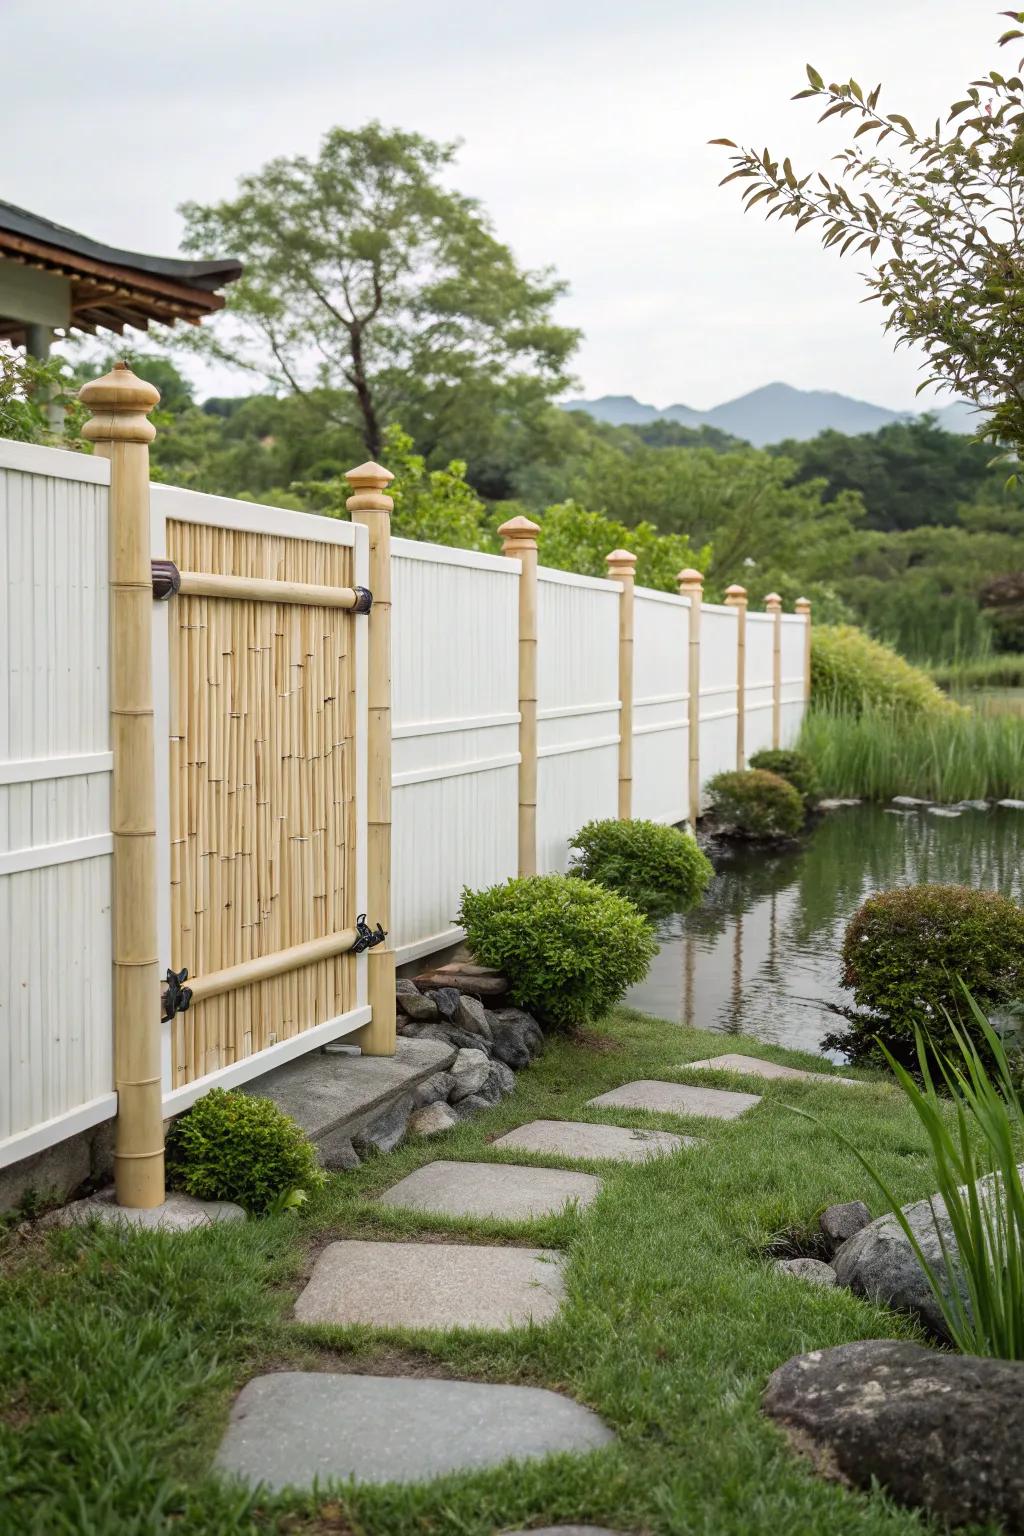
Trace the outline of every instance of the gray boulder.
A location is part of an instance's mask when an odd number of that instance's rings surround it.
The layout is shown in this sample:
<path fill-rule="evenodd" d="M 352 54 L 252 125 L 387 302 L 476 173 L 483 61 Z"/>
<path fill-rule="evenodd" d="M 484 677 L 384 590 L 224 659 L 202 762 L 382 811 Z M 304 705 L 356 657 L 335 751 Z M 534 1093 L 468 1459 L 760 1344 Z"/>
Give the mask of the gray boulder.
<path fill-rule="evenodd" d="M 495 1086 L 497 1098 L 508 1096 L 514 1091 L 516 1084 L 515 1073 L 507 1064 L 499 1060 L 492 1060 L 487 1084 Z"/>
<path fill-rule="evenodd" d="M 414 1021 L 424 1023 L 435 1021 L 440 1017 L 436 1001 L 421 994 L 411 982 L 397 981 L 396 986 L 396 1001 L 399 1012 L 406 1017 Z"/>
<path fill-rule="evenodd" d="M 929 1350 L 907 1342 L 866 1340 L 793 1358 L 773 1373 L 763 1399 L 764 1411 L 789 1432 L 796 1447 L 810 1453 L 819 1471 L 865 1489 L 875 1480 L 900 1504 L 926 1510 L 949 1526 L 997 1523 L 1009 1533 L 1024 1531 L 1024 1460 L 1019 1453 L 1024 1426 L 1024 1364 L 984 1359 Z"/>
<path fill-rule="evenodd" d="M 489 1055 L 492 1049 L 492 1043 L 482 1036 L 469 1033 L 455 1025 L 439 1020 L 437 1023 L 414 1027 L 412 1031 L 416 1037 L 436 1040 L 457 1048 L 478 1049 Z"/>
<path fill-rule="evenodd" d="M 822 1233 L 829 1241 L 832 1251 L 871 1223 L 870 1211 L 863 1201 L 850 1201 L 829 1206 L 819 1217 L 819 1226 Z"/>
<path fill-rule="evenodd" d="M 489 1042 L 493 1039 L 487 1014 L 481 1002 L 471 996 L 460 994 L 457 1021 L 461 1028 L 469 1033 L 481 1036 Z"/>
<path fill-rule="evenodd" d="M 450 1072 L 438 1072 L 419 1085 L 414 1091 L 414 1104 L 417 1109 L 432 1103 L 447 1101 L 457 1081 Z"/>
<path fill-rule="evenodd" d="M 448 1104 L 438 1101 L 429 1104 L 415 1110 L 409 1120 L 408 1129 L 410 1134 L 427 1137 L 439 1134 L 458 1123 L 458 1117 Z"/>
<path fill-rule="evenodd" d="M 477 1092 L 449 1105 L 460 1120 L 467 1119 L 476 1114 L 490 1109 L 492 1105 L 489 1100 Z"/>
<path fill-rule="evenodd" d="M 453 1023 L 458 1020 L 459 1008 L 461 996 L 457 989 L 453 987 L 440 987 L 432 991 L 431 995 L 442 1018 Z"/>
<path fill-rule="evenodd" d="M 493 1042 L 493 1055 L 515 1070 L 521 1070 L 528 1066 L 533 1058 L 541 1053 L 543 1046 L 543 1034 L 535 1019 L 524 1011 L 517 1008 L 504 1008 L 489 1012 L 488 1016 Z"/>
<path fill-rule="evenodd" d="M 453 1103 L 479 1091 L 488 1079 L 490 1072 L 491 1064 L 485 1052 L 474 1049 L 460 1049 L 450 1070 L 455 1082 L 449 1097 Z"/>
<path fill-rule="evenodd" d="M 361 1159 L 354 1147 L 348 1132 L 332 1132 L 314 1142 L 315 1149 L 321 1166 L 330 1172 L 351 1171 L 361 1166 Z"/>
<path fill-rule="evenodd" d="M 372 1150 L 383 1153 L 393 1150 L 403 1138 L 413 1106 L 412 1094 L 406 1094 L 388 1106 L 383 1113 L 353 1135 L 352 1140 L 355 1149 L 360 1155 Z"/>
<path fill-rule="evenodd" d="M 775 1261 L 775 1270 L 816 1285 L 825 1286 L 835 1286 L 837 1282 L 835 1271 L 830 1265 L 810 1257 L 797 1257 L 790 1259 L 782 1259 Z"/>

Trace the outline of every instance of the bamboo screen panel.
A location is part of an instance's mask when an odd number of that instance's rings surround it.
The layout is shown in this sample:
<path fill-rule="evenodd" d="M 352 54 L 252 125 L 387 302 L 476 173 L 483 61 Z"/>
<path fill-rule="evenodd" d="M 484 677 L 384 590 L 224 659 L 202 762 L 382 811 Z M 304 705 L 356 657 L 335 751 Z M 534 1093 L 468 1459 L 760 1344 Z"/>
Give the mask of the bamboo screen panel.
<path fill-rule="evenodd" d="M 197 978 L 355 925 L 355 680 L 352 615 L 344 610 L 179 595 L 170 606 L 170 682 L 171 927 L 173 964 Z M 211 998 L 176 1016 L 173 1039 L 174 1086 L 182 1085 L 340 1015 L 355 1006 L 355 959 L 349 953 Z M 348 547 L 169 520 L 167 527 L 168 554 L 182 571 L 352 586 L 352 552 Z"/>

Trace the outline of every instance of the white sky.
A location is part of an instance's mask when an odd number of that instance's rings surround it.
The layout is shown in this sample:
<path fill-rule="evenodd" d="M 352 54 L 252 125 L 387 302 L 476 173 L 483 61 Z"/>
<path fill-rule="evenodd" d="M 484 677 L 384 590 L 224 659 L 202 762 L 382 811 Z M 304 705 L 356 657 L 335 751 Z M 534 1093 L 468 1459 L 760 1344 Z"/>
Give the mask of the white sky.
<path fill-rule="evenodd" d="M 227 197 L 239 176 L 278 154 L 315 153 L 320 135 L 336 122 L 355 127 L 373 117 L 436 137 L 464 139 L 455 184 L 480 198 L 523 264 L 552 264 L 572 286 L 561 316 L 586 332 L 576 367 L 584 394 L 630 393 L 661 406 L 678 401 L 703 409 L 777 378 L 802 388 L 831 388 L 898 409 L 912 407 L 917 360 L 881 335 L 878 305 L 864 305 L 856 260 L 820 251 L 815 234 L 743 216 L 734 186 L 718 189 L 727 153 L 705 142 L 722 135 L 791 153 L 798 170 L 824 164 L 844 140 L 834 122 L 816 128 L 814 103 L 790 103 L 809 59 L 828 78 L 856 77 L 866 89 L 883 80 L 883 102 L 926 124 L 960 95 L 964 83 L 1000 65 L 998 7 L 975 0 L 774 0 L 496 0 L 153 0 L 113 9 L 88 0 L 0 0 L 5 148 L 0 167 L 0 197 L 126 248 L 173 255 L 180 239 L 179 202 Z M 249 387 L 243 375 L 206 375 L 207 387 L 240 392 Z"/>

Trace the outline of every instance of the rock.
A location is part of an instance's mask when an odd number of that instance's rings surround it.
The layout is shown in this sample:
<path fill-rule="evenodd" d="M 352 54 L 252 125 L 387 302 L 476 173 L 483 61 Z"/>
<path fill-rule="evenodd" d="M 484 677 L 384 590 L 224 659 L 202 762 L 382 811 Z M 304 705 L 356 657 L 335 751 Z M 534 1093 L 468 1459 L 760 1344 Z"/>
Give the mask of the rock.
<path fill-rule="evenodd" d="M 440 987 L 433 991 L 431 995 L 443 1020 L 451 1022 L 457 1022 L 459 1010 L 460 995 L 457 989 L 450 987 Z"/>
<path fill-rule="evenodd" d="M 424 1023 L 435 1021 L 440 1017 L 436 1000 L 423 995 L 414 988 L 409 992 L 400 991 L 396 992 L 396 1005 L 401 1014 L 414 1021 Z M 412 983 L 406 983 L 410 988 Z"/>
<path fill-rule="evenodd" d="M 468 1119 L 493 1107 L 493 1101 L 479 1092 L 468 1095 L 450 1106 L 459 1119 Z"/>
<path fill-rule="evenodd" d="M 892 798 L 892 804 L 900 806 L 913 807 L 929 806 L 933 803 L 927 800 L 911 796 L 898 795 Z"/>
<path fill-rule="evenodd" d="M 788 1430 L 798 1448 L 810 1451 L 820 1471 L 867 1489 L 875 1479 L 899 1504 L 925 1509 L 946 1525 L 998 1525 L 1009 1533 L 1024 1530 L 1024 1461 L 1020 1454 L 1024 1364 L 937 1352 L 903 1341 L 865 1340 L 793 1358 L 773 1373 L 764 1396 L 764 1411 Z"/>
<path fill-rule="evenodd" d="M 419 987 L 413 981 L 406 978 L 396 978 L 395 985 L 396 997 L 407 995 L 421 995 Z"/>
<path fill-rule="evenodd" d="M 493 1039 L 487 1013 L 479 1000 L 467 995 L 460 995 L 457 1017 L 458 1025 L 468 1033 L 479 1035 L 489 1042 Z"/>
<path fill-rule="evenodd" d="M 458 1117 L 446 1102 L 437 1101 L 414 1110 L 408 1122 L 408 1133 L 424 1137 L 433 1136 L 451 1128 L 458 1123 Z"/>
<path fill-rule="evenodd" d="M 928 814 L 936 817 L 953 819 L 958 817 L 962 814 L 960 810 L 952 807 L 933 806 L 928 806 Z"/>
<path fill-rule="evenodd" d="M 840 1283 L 877 1302 L 918 1315 L 928 1328 L 944 1339 L 949 1336 L 940 1310 L 909 1242 L 892 1212 L 876 1219 L 839 1246 L 831 1259 Z M 938 1196 L 903 1206 L 903 1211 L 929 1264 L 944 1278 L 946 1272 L 942 1251 L 943 1241 L 955 1266 L 958 1252 L 955 1237 L 942 1200 Z M 992 1180 L 990 1175 L 979 1181 L 982 1203 L 992 1200 Z"/>
<path fill-rule="evenodd" d="M 392 1102 L 383 1113 L 353 1135 L 352 1142 L 356 1151 L 362 1155 L 371 1150 L 383 1153 L 393 1150 L 403 1138 L 413 1106 L 413 1099 L 410 1093 Z"/>
<path fill-rule="evenodd" d="M 819 1227 L 823 1235 L 830 1241 L 833 1252 L 841 1244 L 871 1223 L 870 1211 L 863 1201 L 852 1201 L 829 1206 L 819 1217 Z"/>
<path fill-rule="evenodd" d="M 508 992 L 508 980 L 494 969 L 467 962 L 456 961 L 423 974 L 415 979 L 420 987 L 455 987 L 463 994 L 482 1000 L 498 1000 Z"/>
<path fill-rule="evenodd" d="M 1009 798 L 999 799 L 997 803 L 1000 807 L 1020 810 L 1024 810 L 1024 800 Z"/>
<path fill-rule="evenodd" d="M 513 1092 L 516 1086 L 516 1079 L 513 1070 L 506 1064 L 498 1060 L 492 1060 L 490 1068 L 490 1072 L 487 1082 L 495 1084 L 498 1098 L 507 1096 Z"/>
<path fill-rule="evenodd" d="M 862 801 L 858 798 L 837 797 L 820 800 L 817 804 L 818 811 L 830 811 L 841 808 L 859 805 Z"/>
<path fill-rule="evenodd" d="M 536 1020 L 529 1014 L 517 1008 L 505 1008 L 491 1011 L 487 1015 L 493 1042 L 493 1055 L 515 1070 L 523 1070 L 543 1049 L 543 1033 Z"/>
<path fill-rule="evenodd" d="M 564 1211 L 572 1202 L 581 1210 L 597 1198 L 602 1181 L 594 1175 L 560 1169 L 528 1167 L 506 1164 L 438 1160 L 422 1165 L 380 1196 L 381 1206 L 405 1208 L 452 1216 L 508 1220 L 531 1220 Z"/>
<path fill-rule="evenodd" d="M 184 1232 L 226 1221 L 247 1221 L 246 1211 L 239 1205 L 225 1201 L 204 1201 L 181 1192 L 168 1192 L 163 1202 L 155 1207 L 130 1207 L 117 1205 L 113 1188 L 108 1188 L 47 1213 L 40 1221 L 41 1226 L 72 1226 L 96 1221 L 130 1229 L 157 1230 L 169 1233 Z"/>
<path fill-rule="evenodd" d="M 474 1049 L 460 1049 L 451 1068 L 451 1073 L 456 1081 L 450 1095 L 451 1101 L 456 1102 L 480 1090 L 489 1077 L 491 1062 L 484 1052 Z"/>
<path fill-rule="evenodd" d="M 446 1023 L 440 1020 L 436 1023 L 418 1027 L 416 1031 L 418 1038 L 432 1039 L 452 1046 L 456 1048 L 477 1049 L 489 1055 L 492 1049 L 492 1044 L 482 1036 L 471 1034 L 455 1025 Z"/>
<path fill-rule="evenodd" d="M 419 1108 L 435 1102 L 443 1102 L 448 1100 L 456 1081 L 450 1072 L 444 1071 L 435 1074 L 417 1087 L 414 1093 L 414 1107 Z"/>
<path fill-rule="evenodd" d="M 791 1275 L 807 1282 L 821 1286 L 835 1286 L 837 1282 L 836 1273 L 830 1265 L 810 1257 L 798 1257 L 791 1259 L 776 1260 L 774 1266 L 777 1271 Z"/>
<path fill-rule="evenodd" d="M 329 1133 L 314 1144 L 321 1165 L 329 1171 L 351 1171 L 361 1166 L 361 1158 L 354 1148 L 352 1140 L 345 1131 L 335 1133 Z"/>
<path fill-rule="evenodd" d="M 958 801 L 952 808 L 958 810 L 965 810 L 986 811 L 990 808 L 988 800 L 974 799 Z"/>

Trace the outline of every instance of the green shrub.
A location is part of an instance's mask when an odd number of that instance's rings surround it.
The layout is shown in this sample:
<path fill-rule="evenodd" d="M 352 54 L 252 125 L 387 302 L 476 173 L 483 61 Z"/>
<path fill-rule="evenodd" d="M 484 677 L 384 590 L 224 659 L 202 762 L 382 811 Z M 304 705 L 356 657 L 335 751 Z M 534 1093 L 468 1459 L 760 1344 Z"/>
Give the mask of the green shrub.
<path fill-rule="evenodd" d="M 701 899 L 714 870 L 692 836 L 673 827 L 640 819 L 591 821 L 579 830 L 568 846 L 576 852 L 571 860 L 570 873 L 594 881 L 628 899 L 653 918 L 692 909 Z"/>
<path fill-rule="evenodd" d="M 873 639 L 853 625 L 816 626 L 812 632 L 811 697 L 815 706 L 837 707 L 856 712 L 870 705 L 904 712 L 908 714 L 947 715 L 960 713 L 960 707 L 946 696 L 924 671 L 911 665 L 893 649 Z"/>
<path fill-rule="evenodd" d="M 805 807 L 809 810 L 814 808 L 821 796 L 821 788 L 817 772 L 811 759 L 803 752 L 793 749 L 766 749 L 749 758 L 750 769 L 767 771 L 777 775 L 793 786 L 803 799 Z"/>
<path fill-rule="evenodd" d="M 801 830 L 805 820 L 803 800 L 795 788 L 778 774 L 761 769 L 718 773 L 705 786 L 712 799 L 716 819 L 739 835 L 752 838 L 770 838 L 792 836 Z"/>
<path fill-rule="evenodd" d="M 168 1178 L 172 1185 L 200 1199 L 234 1201 L 253 1214 L 263 1214 L 281 1196 L 297 1189 L 309 1190 L 324 1182 L 312 1144 L 296 1123 L 267 1098 L 213 1088 L 174 1123 L 167 1145 Z"/>
<path fill-rule="evenodd" d="M 964 985 L 981 1008 L 993 1016 L 1024 994 L 1024 910 L 1002 894 L 955 885 L 925 884 L 883 892 L 869 898 L 848 924 L 842 948 L 842 983 L 852 991 L 856 1008 L 845 1013 L 851 1028 L 825 1042 L 858 1061 L 876 1059 L 876 1040 L 906 1065 L 914 1062 L 914 1027 L 923 1028 L 933 1048 L 944 1052 L 957 1045 L 950 1019 L 971 1028 L 974 1013 L 964 1008 Z"/>
<path fill-rule="evenodd" d="M 629 900 L 588 880 L 559 874 L 514 879 L 481 891 L 463 890 L 459 921 L 466 931 L 468 944 L 478 962 L 498 968 L 509 979 L 512 1001 L 536 1014 L 542 1023 L 555 1027 L 573 1027 L 603 1016 L 633 983 L 641 981 L 657 948 L 649 920 Z"/>

